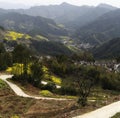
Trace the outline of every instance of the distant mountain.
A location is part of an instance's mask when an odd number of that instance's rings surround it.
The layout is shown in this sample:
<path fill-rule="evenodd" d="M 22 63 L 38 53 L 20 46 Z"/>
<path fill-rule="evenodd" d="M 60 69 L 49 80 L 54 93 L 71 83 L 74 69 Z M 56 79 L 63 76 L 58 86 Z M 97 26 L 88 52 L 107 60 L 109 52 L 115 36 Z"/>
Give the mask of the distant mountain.
<path fill-rule="evenodd" d="M 82 43 L 84 48 L 85 43 L 92 45 L 92 46 L 101 44 L 115 37 L 119 37 L 119 30 L 120 32 L 119 22 L 120 18 L 119 17 L 120 15 L 116 7 L 111 6 L 106 4 L 101 4 L 96 7 L 92 6 L 77 6 L 66 3 L 63 3 L 59 5 L 38 6 L 37 6 L 26 9 L 11 9 L 7 10 L 1 9 L 0 12 L 0 25 L 4 27 L 5 27 L 5 29 L 23 33 L 28 34 L 33 37 L 41 38 L 47 40 L 51 39 L 53 41 L 58 41 L 59 39 L 64 43 L 68 43 L 69 40 L 69 43 L 71 38 L 72 40 L 72 41 L 71 45 L 81 47 Z M 61 36 L 66 37 L 69 37 L 69 39 L 67 38 L 67 41 L 60 38 Z"/>
<path fill-rule="evenodd" d="M 53 19 L 55 20 L 55 19 L 59 21 L 61 21 L 61 19 L 65 19 L 69 20 L 77 18 L 79 15 L 79 14 L 82 15 L 88 11 L 90 11 L 88 10 L 92 7 L 84 6 L 81 7 L 72 5 L 64 2 L 65 3 L 63 3 L 59 5 L 54 5 L 42 6 L 38 6 L 30 7 L 32 8 L 25 10 L 27 9 L 22 9 L 14 10 L 12 11 L 18 12 L 22 14 L 25 14 L 33 16 L 40 16 Z"/>
<path fill-rule="evenodd" d="M 0 43 L 2 40 L 3 38 L 4 40 L 4 36 L 5 32 L 3 27 L 1 25 L 0 28 L 0 40 L 1 38 Z"/>
<path fill-rule="evenodd" d="M 107 13 L 116 9 L 118 9 L 114 7 L 106 4 L 101 4 L 96 7 L 91 7 L 88 12 L 80 16 L 76 19 L 71 22 L 66 22 L 66 26 L 77 29 L 78 28 L 79 28 L 85 25 L 94 21 L 101 16 Z"/>
<path fill-rule="evenodd" d="M 116 10 L 115 10 L 107 13 L 103 15 L 96 20 L 80 28 L 76 31 L 76 33 L 75 37 L 79 37 L 77 38 L 82 42 L 86 43 L 90 43 L 92 45 L 101 44 L 113 38 L 120 37 L 120 9 Z"/>
<path fill-rule="evenodd" d="M 62 24 L 68 27 L 69 28 L 75 28 L 75 29 L 86 24 L 87 23 L 88 23 L 94 20 L 100 16 L 112 10 L 116 9 L 116 8 L 106 4 L 101 4 L 96 7 L 92 6 L 77 6 L 69 4 L 64 2 L 65 3 L 63 3 L 59 5 L 55 5 L 41 6 L 36 6 L 32 7 L 29 9 L 25 9 L 11 10 L 13 13 L 13 11 L 16 12 L 23 14 L 25 14 L 33 16 L 40 16 L 53 19 L 54 20 L 58 23 Z"/>
<path fill-rule="evenodd" d="M 31 8 L 26 10 L 24 9 L 14 10 L 10 10 L 16 12 L 23 14 L 25 14 L 33 16 L 40 16 L 48 18 L 55 20 L 58 24 L 63 24 L 66 28 L 66 25 L 69 29 L 69 25 L 72 26 L 70 25 L 72 21 L 73 23 L 77 18 L 86 13 L 92 8 L 88 6 L 81 6 L 83 7 L 75 6 L 67 3 L 63 3 L 59 5 L 40 6 L 31 7 Z"/>
<path fill-rule="evenodd" d="M 8 13 L 8 11 L 4 9 L 0 8 L 0 14 Z"/>
<path fill-rule="evenodd" d="M 97 6 L 97 7 L 109 9 L 113 10 L 117 8 L 116 7 L 103 3 L 102 3 Z"/>
<path fill-rule="evenodd" d="M 120 38 L 115 38 L 117 39 L 113 39 L 108 42 L 107 42 L 104 44 L 98 47 L 93 49 L 93 53 L 96 58 L 103 59 L 107 59 L 111 58 L 120 57 Z"/>
<path fill-rule="evenodd" d="M 13 30 L 19 32 L 26 33 L 33 36 L 36 35 L 42 35 L 48 37 L 50 36 L 48 35 L 67 35 L 67 31 L 63 28 L 59 27 L 53 20 L 45 18 L 38 16 L 35 17 L 22 14 L 14 13 L 11 12 L 11 13 L 0 14 L 0 25 L 2 26 L 8 30 Z"/>

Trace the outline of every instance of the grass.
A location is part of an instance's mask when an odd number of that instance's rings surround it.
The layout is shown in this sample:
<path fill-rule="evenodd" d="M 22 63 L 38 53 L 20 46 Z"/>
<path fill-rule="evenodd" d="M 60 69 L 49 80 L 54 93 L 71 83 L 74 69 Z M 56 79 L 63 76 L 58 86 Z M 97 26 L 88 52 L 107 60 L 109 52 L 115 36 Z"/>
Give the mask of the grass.
<path fill-rule="evenodd" d="M 0 118 L 20 118 L 21 114 L 25 113 L 31 105 L 35 103 L 35 100 L 29 98 L 25 98 L 17 96 L 15 94 L 5 82 L 0 79 Z"/>
<path fill-rule="evenodd" d="M 27 118 L 33 117 L 37 117 L 39 118 L 39 116 L 43 117 L 47 117 L 52 118 L 52 117 L 57 118 L 60 114 L 62 118 L 63 117 L 66 116 L 66 118 L 69 118 L 78 115 L 94 110 L 103 106 L 111 103 L 118 99 L 115 99 L 118 94 L 119 93 L 109 91 L 105 91 L 101 90 L 97 91 L 98 90 L 93 91 L 90 97 L 89 96 L 89 100 L 91 100 L 95 99 L 95 101 L 88 101 L 88 105 L 85 107 L 80 107 L 78 108 L 76 104 L 77 97 L 71 96 L 62 96 L 56 95 L 47 90 L 42 90 L 44 91 L 37 90 L 39 91 L 38 94 L 40 93 L 42 96 L 60 98 L 68 98 L 73 100 L 58 101 L 52 100 L 35 100 L 28 98 L 19 97 L 14 95 L 14 93 L 10 94 L 10 92 L 8 92 L 6 95 L 6 91 L 11 91 L 10 90 L 9 87 L 2 81 L 0 81 L 2 87 L 0 88 L 4 88 L 5 92 L 4 91 L 4 95 L 0 96 L 0 116 L 4 118 L 11 117 L 15 118 L 20 117 L 24 114 L 24 117 Z M 29 93 L 32 89 L 34 94 L 35 93 L 34 89 L 30 86 L 27 88 L 25 88 Z M 96 95 L 95 92 L 100 94 L 98 94 Z M 118 117 L 114 117 L 112 118 L 116 118 Z M 107 99 L 107 103 L 106 101 Z M 114 93 L 116 94 L 113 94 Z"/>
<path fill-rule="evenodd" d="M 58 118 L 60 117 L 61 118 L 61 114 L 62 115 L 67 112 L 71 111 L 73 107 L 75 102 L 73 101 L 64 101 L 48 100 L 39 100 L 36 102 L 37 103 L 33 105 L 26 114 L 28 114 L 24 117 L 27 118 Z M 55 117 L 58 115 L 59 117 Z M 32 112 L 32 116 L 31 114 Z"/>
<path fill-rule="evenodd" d="M 24 34 L 12 31 L 8 31 L 5 36 L 5 39 L 8 40 L 15 40 L 23 38 L 26 39 L 30 39 L 32 37 L 30 35 L 26 34 Z"/>
<path fill-rule="evenodd" d="M 120 118 L 120 113 L 115 114 L 113 117 L 110 118 Z"/>
<path fill-rule="evenodd" d="M 62 24 L 58 24 L 57 26 L 61 28 L 65 28 L 66 27 Z"/>
<path fill-rule="evenodd" d="M 64 40 L 68 40 L 70 38 L 67 36 L 60 36 L 60 38 Z"/>
<path fill-rule="evenodd" d="M 66 46 L 71 50 L 75 52 L 79 51 L 80 50 L 76 47 L 70 45 Z"/>
<path fill-rule="evenodd" d="M 3 118 L 19 118 L 23 117 L 28 118 L 32 117 L 36 118 L 43 117 L 47 117 L 51 118 L 59 114 L 65 114 L 63 113 L 73 110 L 71 109 L 75 102 L 73 101 L 64 101 L 48 100 L 37 100 L 29 98 L 25 98 L 17 96 L 13 93 L 7 84 L 1 80 L 0 81 L 0 86 L 1 84 L 0 90 L 3 90 L 1 91 L 0 92 L 0 117 Z M 46 96 L 46 95 L 49 96 L 49 94 L 53 94 L 48 91 L 45 90 L 41 92 Z M 4 93 L 3 91 L 4 88 Z M 2 92 L 2 97 L 1 95 Z M 11 91 L 11 94 L 10 92 Z"/>
<path fill-rule="evenodd" d="M 109 91 L 105 90 L 105 91 L 101 89 L 97 88 L 94 88 L 96 89 L 92 91 L 90 97 L 88 98 L 89 102 L 88 100 L 88 106 L 84 107 L 86 108 L 76 109 L 80 112 L 75 111 L 74 110 L 71 115 L 69 109 L 70 110 L 72 111 L 69 106 L 68 108 L 64 107 L 66 106 L 63 107 L 60 106 L 58 110 L 58 111 L 54 111 L 54 107 L 52 110 L 51 107 L 49 105 L 51 104 L 52 105 L 56 108 L 56 107 L 58 105 L 51 101 L 52 103 L 52 104 L 47 101 L 47 100 L 43 102 L 48 102 L 49 104 L 47 104 L 44 106 L 40 107 L 39 105 L 37 108 L 35 107 L 37 106 L 35 106 L 29 110 L 28 109 L 31 105 L 31 104 L 29 105 L 26 103 L 28 99 L 29 103 L 31 101 L 30 99 L 22 98 L 22 101 L 20 97 L 19 96 L 19 101 L 21 101 L 21 102 L 25 100 L 25 106 L 20 104 L 19 104 L 23 110 L 24 111 L 19 111 L 18 106 L 18 109 L 16 105 L 15 109 L 12 104 L 10 107 L 11 108 L 12 106 L 12 109 L 16 110 L 19 112 L 8 113 L 11 115 L 17 115 L 22 114 L 28 110 L 27 114 L 28 113 L 29 115 L 32 111 L 32 115 L 34 112 L 34 115 L 38 114 L 42 116 L 47 117 L 50 115 L 52 116 L 57 115 L 61 112 L 62 113 L 68 112 L 69 110 L 69 114 L 72 116 L 79 115 L 83 113 L 88 112 L 101 107 L 109 104 L 115 101 L 118 101 L 119 99 L 118 100 L 119 96 L 118 98 L 119 93 L 112 91 L 113 92 Z M 77 97 L 71 96 L 63 96 L 54 94 L 47 90 L 43 90 L 41 91 L 37 89 L 38 90 L 33 89 L 31 85 L 30 87 L 24 87 L 24 91 L 27 91 L 27 93 L 30 93 L 32 89 L 32 93 L 38 93 L 35 95 L 39 95 L 40 94 L 42 96 L 47 97 L 62 98 L 66 98 L 73 99 L 74 102 L 76 102 Z M 61 78 L 57 77 L 54 75 L 50 75 L 49 73 L 49 69 L 45 67 L 43 67 L 43 72 L 55 83 L 59 85 L 61 84 Z M 1 85 L 3 89 L 5 85 L 6 86 L 5 84 L 4 86 L 4 82 L 2 83 L 1 81 Z M 40 112 L 40 108 L 42 111 L 42 108 L 44 107 L 44 114 L 41 110 Z M 38 112 L 36 112 L 32 109 L 35 108 L 37 109 L 34 109 Z M 1 107 L 2 111 L 4 107 L 0 106 Z M 8 108 L 9 110 L 9 106 L 5 107 Z M 62 110 L 60 109 L 62 108 L 65 110 Z M 0 105 L 1 105 L 2 102 L 0 102 Z M 21 88 L 24 86 L 20 86 Z M 69 101 L 68 99 L 66 102 Z M 7 111 L 2 112 L 4 113 Z M 14 101 L 13 104 L 15 104 Z M 4 103 L 3 106 L 5 106 Z M 91 101 L 94 100 L 96 101 Z M 43 103 L 39 104 L 40 105 Z M 15 101 L 17 101 L 16 99 Z M 37 103 L 36 105 L 38 105 Z M 66 109 L 65 109 L 63 108 L 66 108 Z M 49 110 L 50 108 L 51 110 Z M 67 110 L 68 110 L 68 111 L 65 111 Z M 10 112 L 12 112 L 11 110 Z M 55 114 L 53 113 L 55 112 Z M 0 114 L 1 116 L 1 112 Z M 116 116 L 115 118 L 117 118 Z M 7 101 L 6 102 L 7 104 Z"/>
<path fill-rule="evenodd" d="M 51 92 L 48 90 L 41 90 L 40 92 L 40 89 L 31 85 L 32 84 L 27 84 L 23 85 L 20 83 L 16 81 L 14 81 L 10 79 L 7 80 L 15 84 L 21 88 L 26 94 L 40 97 L 46 97 L 57 98 L 70 99 L 76 100 L 78 98 L 76 96 L 64 95 L 55 94 Z M 49 82 L 48 80 L 47 82 Z"/>
<path fill-rule="evenodd" d="M 35 100 L 29 98 L 25 98 L 17 96 L 15 94 L 5 82 L 0 79 L 0 118 L 20 118 L 21 114 L 24 114 L 28 109 L 31 105 L 35 103 Z"/>
<path fill-rule="evenodd" d="M 4 117 L 7 118 L 11 117 L 10 118 L 12 117 L 15 118 L 22 116 L 20 115 L 23 114 L 29 109 L 29 107 L 35 103 L 35 100 L 29 98 L 25 98 L 17 96 L 6 96 L 8 97 L 0 98 L 0 115 L 4 118 Z"/>
<path fill-rule="evenodd" d="M 39 94 L 46 97 L 50 97 L 54 95 L 48 90 L 43 90 L 39 92 Z"/>
<path fill-rule="evenodd" d="M 0 89 L 2 89 L 7 88 L 7 84 L 3 81 L 0 79 Z"/>
<path fill-rule="evenodd" d="M 41 40 L 42 41 L 43 40 L 47 41 L 49 40 L 45 37 L 41 35 L 36 35 L 35 38 Z"/>
<path fill-rule="evenodd" d="M 14 95 L 14 93 L 6 83 L 0 79 L 0 97 L 4 96 L 13 95 Z"/>
<path fill-rule="evenodd" d="M 13 115 L 13 116 L 10 117 L 12 118 L 21 118 L 17 115 Z"/>

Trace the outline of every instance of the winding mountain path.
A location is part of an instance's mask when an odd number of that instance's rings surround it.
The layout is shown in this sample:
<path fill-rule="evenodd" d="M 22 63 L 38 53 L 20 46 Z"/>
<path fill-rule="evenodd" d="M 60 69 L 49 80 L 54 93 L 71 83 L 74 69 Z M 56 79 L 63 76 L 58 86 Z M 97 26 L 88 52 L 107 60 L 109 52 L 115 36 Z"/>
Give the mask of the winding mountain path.
<path fill-rule="evenodd" d="M 104 107 L 98 109 L 94 111 L 87 113 L 83 115 L 74 117 L 75 118 L 109 118 L 114 115 L 118 112 L 120 112 L 120 101 L 113 103 Z M 32 96 L 28 95 L 21 90 L 18 86 L 8 81 L 7 82 L 7 78 L 11 78 L 13 76 L 11 75 L 0 75 L 0 79 L 1 79 L 7 83 L 15 93 L 19 96 L 32 98 L 36 99 L 40 99 L 53 100 L 66 100 L 68 99 L 63 99 L 61 98 L 62 99 L 57 98 L 53 98 L 41 97 Z"/>
<path fill-rule="evenodd" d="M 59 98 L 55 98 L 43 97 L 39 97 L 27 95 L 28 94 L 24 93 L 24 91 L 16 85 L 11 82 L 8 81 L 7 78 L 10 78 L 14 75 L 2 75 L 4 74 L 0 75 L 0 79 L 6 82 L 10 87 L 16 94 L 16 95 L 20 96 L 25 97 L 36 99 L 40 99 L 51 100 L 66 100 L 68 99 Z"/>

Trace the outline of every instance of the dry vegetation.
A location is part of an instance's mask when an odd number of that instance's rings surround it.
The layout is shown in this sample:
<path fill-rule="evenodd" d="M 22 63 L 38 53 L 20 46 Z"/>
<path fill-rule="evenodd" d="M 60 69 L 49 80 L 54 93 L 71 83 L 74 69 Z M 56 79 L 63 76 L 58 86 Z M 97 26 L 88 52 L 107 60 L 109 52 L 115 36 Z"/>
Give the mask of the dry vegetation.
<path fill-rule="evenodd" d="M 20 97 L 15 95 L 13 91 L 2 81 L 0 79 L 0 117 L 3 118 L 49 118 L 69 118 L 91 111 L 98 108 L 111 103 L 114 101 L 118 101 L 120 98 L 116 92 L 114 93 L 110 91 L 97 91 L 100 93 L 96 95 L 97 100 L 95 101 L 89 101 L 88 105 L 85 107 L 78 107 L 76 103 L 76 100 L 65 100 L 61 101 L 51 100 L 35 100 L 33 99 Z M 29 91 L 32 90 L 32 93 L 29 94 L 31 94 L 35 92 L 36 94 L 38 90 L 35 88 L 31 86 L 27 87 L 33 89 L 28 89 Z M 96 98 L 94 98 L 90 97 L 89 100 L 94 99 Z"/>
<path fill-rule="evenodd" d="M 64 114 L 66 112 L 71 111 L 71 109 L 74 105 L 75 102 L 73 101 L 63 101 L 47 100 L 35 100 L 33 99 L 20 97 L 15 95 L 13 91 L 2 81 L 0 79 L 0 117 L 5 118 L 17 118 L 21 117 L 26 118 L 35 118 L 48 117 L 48 116 L 52 117 L 58 115 L 59 113 Z"/>
<path fill-rule="evenodd" d="M 0 81 L 0 117 L 5 118 L 9 118 L 13 116 L 15 116 L 16 113 L 19 117 L 21 114 L 24 114 L 30 106 L 34 103 L 36 102 L 32 99 L 28 98 L 24 98 L 16 96 L 12 90 L 10 89 L 8 85 L 1 80 Z"/>

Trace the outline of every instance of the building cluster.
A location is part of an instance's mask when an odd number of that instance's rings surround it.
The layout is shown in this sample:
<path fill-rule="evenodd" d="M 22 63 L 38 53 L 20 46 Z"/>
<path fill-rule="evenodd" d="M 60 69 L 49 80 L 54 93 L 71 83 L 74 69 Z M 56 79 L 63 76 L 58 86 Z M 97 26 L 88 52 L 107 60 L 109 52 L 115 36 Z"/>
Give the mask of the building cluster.
<path fill-rule="evenodd" d="M 120 63 L 118 63 L 114 60 L 112 61 L 98 61 L 92 62 L 80 61 L 79 63 L 77 62 L 74 64 L 87 65 L 98 66 L 106 68 L 108 71 L 120 72 Z"/>

